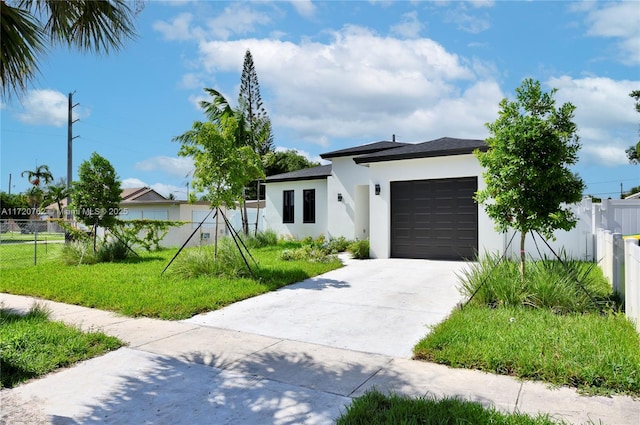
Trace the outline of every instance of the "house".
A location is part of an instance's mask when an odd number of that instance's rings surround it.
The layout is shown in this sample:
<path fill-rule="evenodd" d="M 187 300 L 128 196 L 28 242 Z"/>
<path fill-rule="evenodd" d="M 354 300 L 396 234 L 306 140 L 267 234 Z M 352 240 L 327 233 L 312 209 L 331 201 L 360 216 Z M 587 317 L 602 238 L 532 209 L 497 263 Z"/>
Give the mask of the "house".
<path fill-rule="evenodd" d="M 181 226 L 171 227 L 160 245 L 164 247 L 182 246 L 195 231 L 187 246 L 204 245 L 213 243 L 216 224 L 218 220 L 218 233 L 220 237 L 230 234 L 221 216 L 214 218 L 209 202 L 202 201 L 191 203 L 185 200 L 173 200 L 165 197 L 149 187 L 125 188 L 121 191 L 120 213 L 119 218 L 123 220 L 132 220 L 136 219 L 180 221 L 187 222 Z M 239 209 L 232 210 L 224 209 L 224 213 L 238 232 L 241 228 L 239 214 Z M 59 217 L 58 205 L 54 203 L 47 207 L 47 211 L 50 217 Z M 251 201 L 247 203 L 250 218 L 256 216 L 257 202 Z M 66 198 L 62 203 L 62 209 L 66 210 Z M 260 208 L 264 208 L 264 203 L 260 202 Z"/>
<path fill-rule="evenodd" d="M 421 143 L 401 143 L 393 141 L 382 141 L 326 153 L 320 156 L 332 164 L 267 177 L 265 225 L 281 236 L 299 238 L 309 236 L 345 237 L 349 239 L 369 239 L 371 257 L 376 258 L 413 258 L 458 260 L 472 258 L 479 252 L 496 252 L 504 249 L 504 235 L 495 231 L 493 222 L 473 199 L 475 192 L 485 187 L 481 167 L 473 152 L 477 149 L 487 150 L 484 140 L 450 138 L 446 137 Z"/>

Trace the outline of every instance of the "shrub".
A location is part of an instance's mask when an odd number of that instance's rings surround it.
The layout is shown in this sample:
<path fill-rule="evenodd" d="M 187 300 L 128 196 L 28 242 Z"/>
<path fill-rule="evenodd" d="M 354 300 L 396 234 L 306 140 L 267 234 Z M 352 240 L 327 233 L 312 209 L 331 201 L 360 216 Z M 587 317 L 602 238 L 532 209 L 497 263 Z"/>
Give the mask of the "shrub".
<path fill-rule="evenodd" d="M 566 260 L 559 261 L 547 258 L 537 261 L 530 261 L 523 285 L 519 272 L 518 265 L 515 261 L 504 260 L 500 263 L 500 256 L 493 254 L 485 257 L 465 269 L 459 277 L 461 293 L 468 297 L 473 296 L 472 303 L 495 307 L 500 306 L 526 306 L 536 308 L 548 308 L 558 313 L 597 311 L 605 307 L 615 306 L 611 294 L 610 288 L 594 263 Z"/>
<path fill-rule="evenodd" d="M 191 248 L 183 251 L 181 255 L 177 257 L 170 270 L 174 273 L 183 278 L 193 278 L 201 276 L 236 277 L 245 277 L 251 275 L 238 248 L 230 237 L 219 239 L 218 246 L 217 258 L 215 257 L 214 246 L 210 246 Z"/>
<path fill-rule="evenodd" d="M 67 265 L 94 264 L 98 262 L 96 254 L 93 250 L 93 245 L 92 241 L 88 239 L 82 240 L 75 240 L 65 244 L 61 251 L 60 256 L 63 262 Z"/>
<path fill-rule="evenodd" d="M 277 245 L 278 241 L 277 234 L 272 230 L 266 230 L 257 233 L 253 236 L 249 235 L 245 240 L 245 244 L 250 248 L 260 248 L 268 246 L 272 246 Z"/>
<path fill-rule="evenodd" d="M 279 256 L 280 260 L 287 261 L 294 261 L 305 260 L 315 262 L 330 262 L 334 260 L 335 256 L 327 254 L 323 249 L 311 246 L 312 245 L 304 245 L 299 248 L 292 248 L 283 250 Z"/>
<path fill-rule="evenodd" d="M 129 257 L 130 252 L 125 243 L 119 240 L 111 240 L 103 243 L 99 248 L 97 254 L 97 262 L 112 262 L 123 261 Z"/>
<path fill-rule="evenodd" d="M 358 240 L 350 244 L 348 250 L 350 251 L 354 259 L 368 259 L 370 256 L 370 245 L 368 239 L 361 239 L 363 240 Z"/>
<path fill-rule="evenodd" d="M 354 241 L 350 241 L 341 235 L 340 237 L 330 239 L 327 245 L 327 249 L 329 253 L 334 254 L 346 251 L 350 245 Z"/>

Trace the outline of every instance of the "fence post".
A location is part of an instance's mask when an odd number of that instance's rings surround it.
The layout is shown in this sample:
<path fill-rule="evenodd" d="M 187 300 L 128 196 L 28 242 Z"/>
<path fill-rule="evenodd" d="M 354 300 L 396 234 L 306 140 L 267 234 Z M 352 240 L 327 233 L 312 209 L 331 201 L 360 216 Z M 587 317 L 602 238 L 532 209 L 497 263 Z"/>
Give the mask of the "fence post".
<path fill-rule="evenodd" d="M 640 332 L 640 240 L 630 238 L 624 241 L 625 269 L 625 295 L 624 299 L 626 316 L 634 323 L 637 331 Z"/>
<path fill-rule="evenodd" d="M 611 267 L 612 267 L 612 280 L 614 292 L 619 294 L 624 300 L 625 291 L 624 278 L 625 280 L 624 271 L 624 241 L 621 233 L 612 233 L 613 241 L 612 247 L 613 249 L 613 255 Z"/>

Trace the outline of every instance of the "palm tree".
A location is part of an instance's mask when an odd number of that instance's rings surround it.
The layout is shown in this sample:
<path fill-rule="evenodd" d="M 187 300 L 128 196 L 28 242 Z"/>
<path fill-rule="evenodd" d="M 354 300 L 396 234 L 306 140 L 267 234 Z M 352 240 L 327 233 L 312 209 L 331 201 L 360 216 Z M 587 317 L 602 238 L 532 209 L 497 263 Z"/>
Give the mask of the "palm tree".
<path fill-rule="evenodd" d="M 30 183 L 34 186 L 39 188 L 42 180 L 46 184 L 50 183 L 53 179 L 53 176 L 49 169 L 47 165 L 42 164 L 42 165 L 37 166 L 35 170 L 26 170 L 21 173 L 22 178 L 27 173 L 27 178 Z"/>
<path fill-rule="evenodd" d="M 143 8 L 143 0 L 135 0 L 133 11 L 125 0 L 77 0 L 71 1 L 49 0 L 16 0 L 9 3 L 4 0 L 0 0 L 0 76 L 2 83 L 2 97 L 8 97 L 25 91 L 28 83 L 34 79 L 38 72 L 38 63 L 50 46 L 61 44 L 76 48 L 84 52 L 106 53 L 123 48 L 125 40 L 135 37 L 133 18 Z"/>
<path fill-rule="evenodd" d="M 60 218 L 64 218 L 62 202 L 69 196 L 70 192 L 68 188 L 64 179 L 60 179 L 57 184 L 49 185 L 47 188 L 47 193 L 48 203 L 56 203 L 58 207 L 59 215 Z"/>

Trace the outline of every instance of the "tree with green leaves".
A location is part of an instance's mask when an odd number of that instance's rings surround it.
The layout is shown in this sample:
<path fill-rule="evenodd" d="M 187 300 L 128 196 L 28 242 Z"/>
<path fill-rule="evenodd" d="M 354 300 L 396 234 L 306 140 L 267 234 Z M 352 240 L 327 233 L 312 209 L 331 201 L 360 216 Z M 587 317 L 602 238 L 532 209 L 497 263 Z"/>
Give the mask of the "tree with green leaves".
<path fill-rule="evenodd" d="M 640 141 L 635 145 L 631 146 L 625 151 L 629 160 L 630 164 L 640 164 Z M 635 102 L 635 108 L 638 113 L 640 113 L 640 90 L 634 90 L 628 95 L 633 98 L 634 98 Z"/>
<path fill-rule="evenodd" d="M 267 153 L 263 158 L 263 165 L 267 176 L 275 175 L 313 167 L 321 165 L 319 163 L 308 160 L 307 158 L 301 155 L 296 150 L 291 149 L 284 151 L 276 151 Z"/>
<path fill-rule="evenodd" d="M 122 0 L 77 0 L 71 1 L 49 0 L 18 0 L 10 1 L 0 0 L 0 77 L 2 81 L 2 96 L 8 97 L 25 91 L 29 82 L 33 80 L 39 71 L 38 64 L 52 46 L 66 45 L 84 52 L 108 53 L 123 47 L 126 40 L 135 37 L 134 17 L 143 8 L 143 0 L 136 0 L 132 11 L 129 2 Z"/>
<path fill-rule="evenodd" d="M 260 88 L 257 74 L 250 50 L 246 50 L 244 59 L 239 96 L 238 104 L 244 118 L 247 131 L 247 139 L 244 143 L 250 146 L 262 157 L 273 150 L 273 138 L 270 119 L 261 99 Z"/>
<path fill-rule="evenodd" d="M 33 170 L 26 170 L 21 173 L 22 178 L 27 174 L 27 179 L 32 186 L 24 193 L 28 204 L 34 208 L 32 216 L 36 219 L 38 206 L 39 207 L 42 202 L 44 197 L 44 192 L 41 186 L 42 183 L 47 184 L 53 180 L 53 176 L 48 166 L 43 164 L 38 166 Z"/>
<path fill-rule="evenodd" d="M 61 178 L 54 184 L 48 185 L 46 189 L 45 195 L 46 203 L 51 204 L 55 203 L 57 206 L 61 217 L 63 217 L 64 209 L 62 204 L 65 199 L 69 196 L 70 192 L 67 187 L 65 179 Z"/>
<path fill-rule="evenodd" d="M 237 135 L 242 125 L 242 117 L 234 113 L 227 113 L 218 115 L 215 121 L 201 122 L 197 121 L 193 124 L 192 129 L 172 140 L 182 143 L 177 155 L 192 158 L 195 166 L 193 174 L 192 186 L 196 192 L 204 193 L 203 198 L 208 201 L 217 214 L 222 206 L 234 209 L 237 202 L 242 202 L 244 185 L 248 181 L 264 177 L 259 157 L 251 147 L 238 144 Z M 214 255 L 217 256 L 217 236 L 218 232 L 216 219 L 216 227 L 214 241 Z"/>
<path fill-rule="evenodd" d="M 245 53 L 238 103 L 241 112 L 245 122 L 246 134 L 246 139 L 244 143 L 252 148 L 262 158 L 274 149 L 273 137 L 270 119 L 264 106 L 261 98 L 259 82 L 253 59 L 251 52 L 247 49 Z M 246 181 L 244 199 L 249 199 L 253 197 L 259 200 L 258 186 Z M 243 199 L 242 214 L 243 229 L 245 234 L 249 234 L 249 225 L 246 204 Z M 256 233 L 258 228 L 259 206 L 259 201 L 256 217 L 255 229 Z"/>
<path fill-rule="evenodd" d="M 79 167 L 78 176 L 79 180 L 72 184 L 72 208 L 76 218 L 87 226 L 92 228 L 94 252 L 97 250 L 97 228 L 102 227 L 109 230 L 116 224 L 119 213 L 119 205 L 121 201 L 121 184 L 114 168 L 107 159 L 94 152 L 88 160 L 82 162 Z"/>
<path fill-rule="evenodd" d="M 528 233 L 535 231 L 550 239 L 556 229 L 569 230 L 575 226 L 577 220 L 568 205 L 580 201 L 585 185 L 581 178 L 568 168 L 577 162 L 580 145 L 576 125 L 573 121 L 575 106 L 568 102 L 556 109 L 554 97 L 555 89 L 548 93 L 543 92 L 539 82 L 526 78 L 520 87 L 516 89 L 516 100 L 510 101 L 505 98 L 500 102 L 499 115 L 495 122 L 486 124 L 491 136 L 485 140 L 489 149 L 485 152 L 477 151 L 476 155 L 484 169 L 483 176 L 487 187 L 477 192 L 476 200 L 483 205 L 488 215 L 495 222 L 497 230 L 504 232 L 511 228 L 520 232 L 520 269 L 523 282 L 525 275 L 525 241 Z"/>

